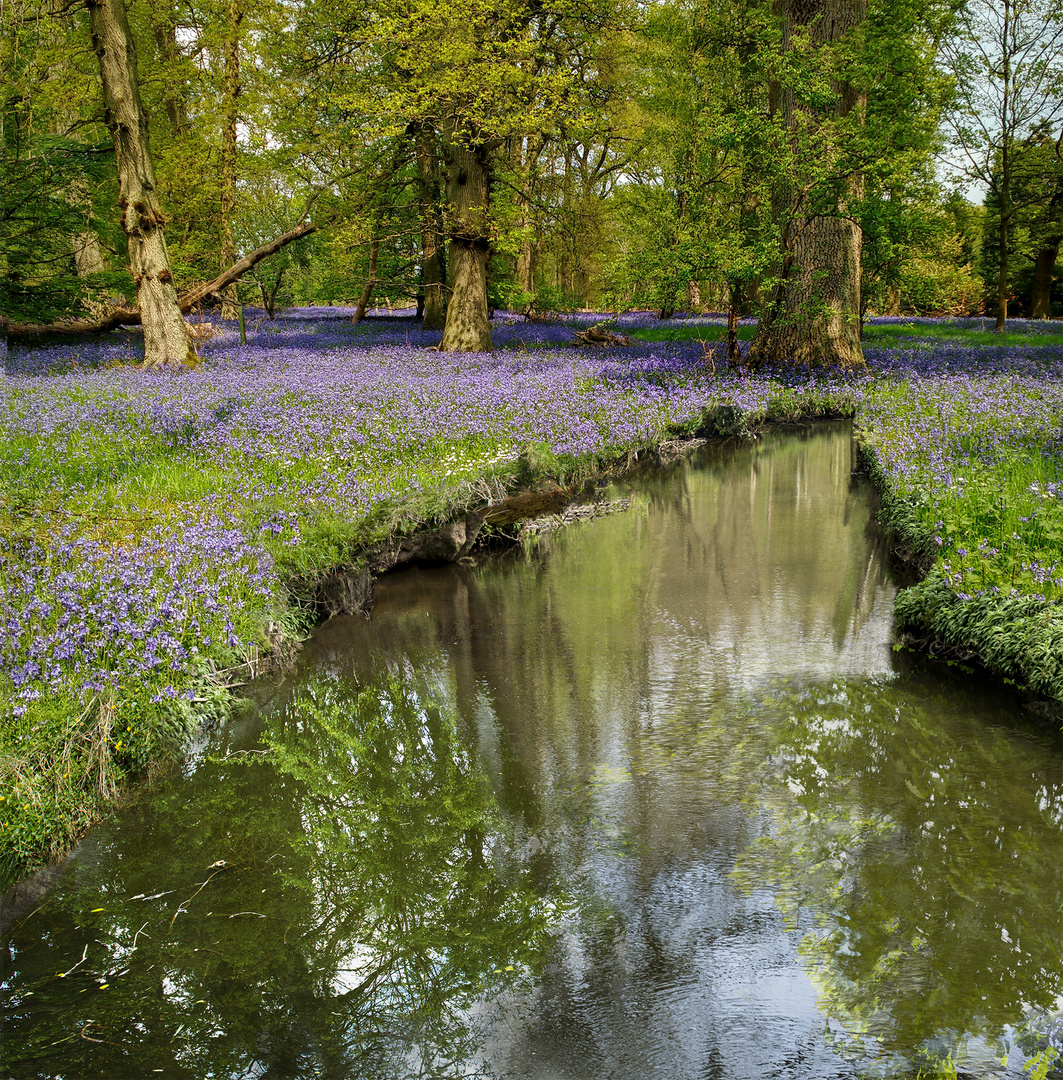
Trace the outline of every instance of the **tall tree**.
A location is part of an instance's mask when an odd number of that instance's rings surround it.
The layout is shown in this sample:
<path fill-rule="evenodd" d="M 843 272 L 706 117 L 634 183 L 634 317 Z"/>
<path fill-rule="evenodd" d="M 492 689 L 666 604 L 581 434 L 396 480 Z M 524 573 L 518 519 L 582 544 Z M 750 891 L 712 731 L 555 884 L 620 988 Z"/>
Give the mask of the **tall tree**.
<path fill-rule="evenodd" d="M 1046 197 L 1043 201 L 1040 228 L 1037 235 L 1031 290 L 1030 314 L 1034 318 L 1047 318 L 1051 316 L 1051 297 L 1056 265 L 1063 239 L 1063 129 L 1050 149 L 1043 178 Z"/>
<path fill-rule="evenodd" d="M 1063 227 L 1063 163 L 1057 149 L 1059 142 L 1045 124 L 1011 148 L 1008 200 L 1008 225 L 1005 235 L 1007 248 L 1002 261 L 1000 220 L 1002 208 L 997 187 L 987 190 L 985 197 L 981 261 L 983 277 L 992 287 L 986 290 L 987 299 L 995 305 L 999 289 L 998 273 L 1002 264 L 1007 268 L 1007 295 L 1009 315 L 1020 310 L 1027 315 L 1041 319 L 1051 314 L 1051 295 Z"/>
<path fill-rule="evenodd" d="M 781 359 L 808 366 L 837 365 L 851 368 L 864 362 L 859 339 L 861 232 L 855 209 L 863 194 L 863 174 L 850 151 L 863 120 L 866 98 L 852 77 L 853 53 L 867 13 L 866 0 L 777 0 L 776 9 L 783 20 L 779 76 L 771 86 L 771 112 L 779 133 L 781 158 L 786 164 L 775 182 L 774 209 L 780 244 L 780 265 L 773 296 L 762 314 L 749 358 L 755 364 Z"/>
<path fill-rule="evenodd" d="M 124 0 L 88 0 L 93 46 L 99 61 L 106 122 L 114 141 L 120 192 L 123 230 L 127 240 L 131 268 L 137 292 L 137 300 L 144 329 L 145 367 L 198 362 L 178 301 L 165 240 L 165 220 L 157 193 L 146 120 L 140 97 L 135 54 Z"/>
<path fill-rule="evenodd" d="M 314 77 L 322 116 L 363 143 L 398 134 L 412 127 L 438 140 L 444 165 L 443 233 L 448 245 L 447 310 L 442 349 L 483 352 L 491 347 L 488 301 L 488 265 L 500 228 L 492 203 L 495 177 L 502 151 L 512 140 L 556 128 L 562 120 L 576 121 L 583 104 L 581 83 L 559 68 L 551 51 L 557 42 L 590 41 L 607 30 L 612 0 L 527 2 L 518 0 L 383 0 L 370 10 L 354 0 L 305 7 L 306 25 L 299 28 L 305 71 Z"/>
<path fill-rule="evenodd" d="M 955 104 L 946 117 L 954 170 L 960 178 L 983 188 L 996 204 L 998 261 L 996 298 L 996 328 L 1004 331 L 1008 314 L 1010 233 L 1015 219 L 1016 158 L 1020 142 L 1040 125 L 1055 126 L 1063 117 L 1063 13 L 1057 0 L 967 0 L 959 7 L 953 32 L 943 41 L 942 60 L 955 82 Z"/>
<path fill-rule="evenodd" d="M 409 131 L 415 143 L 421 239 L 421 278 L 420 287 L 422 327 L 427 330 L 442 330 L 445 319 L 444 283 L 444 244 L 440 213 L 442 197 L 441 186 L 442 161 L 435 133 L 424 122 L 411 125 Z"/>
<path fill-rule="evenodd" d="M 614 266 L 614 282 L 624 285 L 631 302 L 653 305 L 665 316 L 678 304 L 706 302 L 743 310 L 775 260 L 767 183 L 773 155 L 769 153 L 766 76 L 777 49 L 777 36 L 765 5 L 758 0 L 680 0 L 657 8 L 644 28 L 642 69 L 638 104 L 645 129 L 645 144 L 620 191 L 615 216 L 625 249 L 622 265 Z"/>
<path fill-rule="evenodd" d="M 772 295 L 763 309 L 749 359 L 754 365 L 779 359 L 809 366 L 860 364 L 860 272 L 864 218 L 875 215 L 883 193 L 903 189 L 934 148 L 942 91 L 942 78 L 936 67 L 936 47 L 949 4 L 925 0 L 776 0 L 775 10 L 782 18 L 780 46 L 770 87 L 770 130 L 774 142 L 771 156 L 761 155 L 762 171 L 773 179 L 773 212 L 779 243 Z"/>

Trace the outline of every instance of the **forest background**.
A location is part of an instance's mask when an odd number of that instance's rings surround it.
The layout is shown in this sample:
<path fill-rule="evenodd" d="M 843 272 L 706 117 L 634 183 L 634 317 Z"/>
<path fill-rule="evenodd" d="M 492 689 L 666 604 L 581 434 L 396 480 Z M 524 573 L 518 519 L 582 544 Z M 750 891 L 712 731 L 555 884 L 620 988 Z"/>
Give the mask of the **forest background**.
<path fill-rule="evenodd" d="M 1063 314 L 1058 258 L 1063 231 L 1063 10 L 1058 0 L 970 0 L 965 4 L 901 0 L 672 0 L 640 5 L 620 0 L 299 0 L 5 0 L 0 58 L 6 87 L 0 106 L 0 311 L 13 323 L 99 318 L 136 299 L 142 272 L 130 267 L 128 195 L 119 190 L 117 106 L 101 91 L 101 18 L 127 15 L 134 91 L 151 140 L 152 227 L 165 237 L 174 288 L 184 294 L 275 237 L 306 233 L 202 301 L 235 318 L 237 305 L 332 305 L 416 307 L 426 328 L 447 326 L 443 348 L 489 349 L 488 309 L 530 313 L 580 309 L 729 310 L 735 315 L 823 324 L 827 307 L 840 305 L 850 338 L 825 359 L 858 362 L 859 323 L 866 314 L 990 312 L 1041 317 Z M 786 278 L 803 269 L 824 279 L 786 300 Z M 844 258 L 822 255 L 830 245 L 848 247 Z M 772 352 L 801 349 L 776 338 Z"/>

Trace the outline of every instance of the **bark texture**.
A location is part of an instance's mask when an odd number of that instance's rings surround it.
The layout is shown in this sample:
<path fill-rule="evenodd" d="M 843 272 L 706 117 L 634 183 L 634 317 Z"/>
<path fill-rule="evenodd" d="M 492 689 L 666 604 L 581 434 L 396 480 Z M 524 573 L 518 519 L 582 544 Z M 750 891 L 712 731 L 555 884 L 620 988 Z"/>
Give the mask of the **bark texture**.
<path fill-rule="evenodd" d="M 1001 140 L 1000 153 L 1000 173 L 997 191 L 999 198 L 998 240 L 999 246 L 998 277 L 996 295 L 996 330 L 1003 333 L 1006 329 L 1009 293 L 1008 283 L 1009 263 L 1008 242 L 1012 208 L 1011 188 L 1012 182 L 1012 166 L 1011 139 L 1006 137 Z M 999 119 L 1001 133 L 1008 133 L 1011 117 L 1013 41 L 1012 32 L 1013 7 L 1010 0 L 1003 0 L 1002 18 L 1000 24 L 1001 65 L 999 72 L 1002 88 Z"/>
<path fill-rule="evenodd" d="M 1035 258 L 1034 271 L 1031 294 L 1031 317 L 1039 319 L 1051 318 L 1051 291 L 1055 278 L 1055 267 L 1063 237 L 1063 221 L 1060 226 L 1042 243 Z"/>
<path fill-rule="evenodd" d="M 1055 276 L 1055 267 L 1063 237 L 1063 169 L 1059 170 L 1047 208 L 1047 227 L 1043 235 L 1035 257 L 1031 296 L 1031 317 L 1036 318 L 1051 318 L 1051 291 Z M 1063 163 L 1063 132 L 1056 144 L 1056 155 Z"/>
<path fill-rule="evenodd" d="M 833 86 L 837 102 L 829 114 L 819 116 L 786 85 L 772 86 L 773 105 L 787 130 L 794 133 L 795 176 L 778 186 L 775 211 L 781 234 L 781 266 L 779 282 L 763 313 L 748 359 L 753 366 L 778 360 L 805 366 L 856 366 L 864 362 L 860 341 L 860 265 L 862 234 L 859 225 L 848 216 L 849 204 L 862 196 L 862 179 L 839 166 L 839 176 L 815 176 L 809 168 L 822 163 L 801 160 L 809 151 L 798 148 L 798 131 L 823 133 L 823 157 L 838 159 L 838 148 L 829 144 L 832 121 L 843 119 L 864 106 L 861 96 L 848 81 L 835 80 Z M 784 16 L 784 53 L 800 42 L 802 47 L 828 47 L 838 42 L 866 18 L 866 0 L 780 0 L 777 6 Z M 841 194 L 826 208 L 820 195 L 817 205 L 816 185 L 826 183 Z"/>
<path fill-rule="evenodd" d="M 998 276 L 996 292 L 996 315 L 995 328 L 997 332 L 1005 332 L 1008 313 L 1009 287 L 1008 283 L 1009 267 L 1009 254 L 1008 250 L 1011 204 L 1007 183 L 1003 183 L 1000 192 L 1000 208 L 998 222 L 998 241 L 999 247 Z M 1003 176 L 1008 177 L 1006 166 L 1002 171 Z M 1003 156 L 1006 160 L 1006 147 Z"/>
<path fill-rule="evenodd" d="M 172 130 L 176 135 L 185 132 L 189 126 L 187 110 L 179 89 L 181 85 L 175 74 L 181 53 L 176 30 L 177 18 L 172 1 L 153 10 L 153 34 L 159 57 L 165 66 L 163 105 Z"/>
<path fill-rule="evenodd" d="M 85 211 L 88 228 L 84 231 L 75 235 L 72 240 L 72 248 L 75 267 L 78 276 L 84 278 L 106 271 L 108 267 L 98 233 L 92 226 L 93 219 L 91 195 L 85 182 L 79 182 L 70 186 L 66 193 L 66 197 L 71 204 L 82 207 Z M 83 302 L 92 316 L 98 318 L 114 306 L 114 301 L 107 302 L 95 297 Z"/>
<path fill-rule="evenodd" d="M 123 0 L 88 0 L 93 46 L 99 60 L 106 121 L 115 145 L 123 229 L 127 238 L 132 275 L 136 285 L 138 306 L 144 329 L 145 367 L 173 364 L 194 365 L 198 360 L 179 306 L 165 240 L 165 221 L 156 191 L 156 181 L 150 153 L 147 124 L 139 93 L 134 48 Z"/>
<path fill-rule="evenodd" d="M 351 322 L 357 323 L 364 319 L 369 302 L 378 280 L 378 266 L 380 243 L 379 237 L 374 237 L 371 242 L 370 249 L 370 256 L 369 275 L 361 293 L 356 302 L 356 310 Z"/>
<path fill-rule="evenodd" d="M 107 267 L 98 235 L 94 230 L 88 230 L 73 237 L 73 254 L 76 271 L 81 278 L 105 271 Z M 112 305 L 98 299 L 87 299 L 84 303 L 90 314 L 97 317 L 102 316 Z"/>
<path fill-rule="evenodd" d="M 517 226 L 521 239 L 515 262 L 515 278 L 518 289 L 527 297 L 534 297 L 535 289 L 536 248 L 533 239 L 534 225 L 530 200 L 526 191 L 539 153 L 526 138 L 515 138 L 511 156 L 511 166 L 520 180 L 520 190 L 516 193 Z"/>
<path fill-rule="evenodd" d="M 440 347 L 442 351 L 490 351 L 491 343 L 487 294 L 488 268 L 491 237 L 489 212 L 490 176 L 487 150 L 483 146 L 447 139 L 447 177 L 449 261 L 448 280 L 450 289 L 445 326 Z"/>

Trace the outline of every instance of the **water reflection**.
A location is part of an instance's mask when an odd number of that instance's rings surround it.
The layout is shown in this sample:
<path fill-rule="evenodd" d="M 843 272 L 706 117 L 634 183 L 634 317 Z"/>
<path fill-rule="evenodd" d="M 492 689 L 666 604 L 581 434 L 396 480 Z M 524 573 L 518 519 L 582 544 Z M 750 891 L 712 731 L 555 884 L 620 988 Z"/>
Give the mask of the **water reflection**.
<path fill-rule="evenodd" d="M 86 846 L 50 902 L 7 941 L 12 1011 L 4 1058 L 11 1076 L 461 1076 L 703 1078 L 904 1076 L 965 1054 L 967 1075 L 1019 1075 L 1030 1041 L 997 1063 L 1026 1009 L 1051 1009 L 1060 990 L 1059 889 L 1063 786 L 1058 745 L 1017 728 L 1022 709 L 1009 697 L 895 669 L 888 639 L 893 588 L 873 532 L 868 495 L 853 481 L 846 433 L 784 436 L 708 454 L 696 469 L 642 478 L 631 511 L 546 537 L 534 548 L 477 568 L 404 572 L 380 583 L 373 620 L 334 619 L 306 647 L 299 672 L 254 719 L 226 730 L 178 776 Z"/>
<path fill-rule="evenodd" d="M 57 895 L 10 936 L 6 966 L 11 991 L 5 1023 L 5 1075 L 54 1077 L 247 1076 L 364 1078 L 464 1074 L 461 1065 L 480 1050 L 483 1024 L 474 1005 L 533 979 L 543 960 L 547 929 L 564 900 L 559 887 L 533 888 L 528 867 L 503 841 L 504 827 L 482 770 L 455 737 L 454 717 L 395 677 L 384 677 L 370 690 L 313 676 L 270 714 L 255 747 L 223 746 L 185 782 L 167 784 L 145 808 L 100 835 L 76 861 Z"/>
<path fill-rule="evenodd" d="M 821 991 L 821 1008 L 842 1021 L 855 1049 L 869 1036 L 887 1053 L 951 1040 L 947 1037 L 1020 1025 L 1028 1009 L 1053 1010 L 1063 989 L 1063 937 L 1060 932 L 1060 875 L 1063 864 L 1063 789 L 1057 757 L 1028 754 L 1023 738 L 965 720 L 954 701 L 932 691 L 850 683 L 807 688 L 781 696 L 774 705 L 776 749 L 757 793 L 758 805 L 771 805 L 763 833 L 739 860 L 737 875 L 750 887 L 769 885 L 792 923 L 807 912 L 815 927 L 802 939 L 801 952 Z"/>

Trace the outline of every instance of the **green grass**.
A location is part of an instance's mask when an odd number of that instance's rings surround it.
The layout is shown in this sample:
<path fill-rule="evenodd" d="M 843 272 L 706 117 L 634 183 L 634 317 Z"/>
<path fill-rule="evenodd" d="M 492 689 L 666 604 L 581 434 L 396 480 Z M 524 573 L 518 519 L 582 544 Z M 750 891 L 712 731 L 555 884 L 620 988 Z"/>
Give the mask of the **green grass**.
<path fill-rule="evenodd" d="M 1031 332 L 1019 333 L 1007 332 L 1000 334 L 992 330 L 979 330 L 953 326 L 946 323 L 941 325 L 909 324 L 881 325 L 865 324 L 862 339 L 866 344 L 887 347 L 913 347 L 927 342 L 1001 346 L 1036 346 L 1063 345 L 1063 332 Z"/>
<path fill-rule="evenodd" d="M 12 583 L 31 549 L 42 579 L 35 598 L 53 607 L 26 620 L 24 645 L 53 630 L 60 613 L 53 596 L 67 574 L 88 582 L 86 607 L 108 559 L 138 577 L 128 591 L 138 597 L 170 580 L 160 556 L 137 545 L 155 529 L 169 535 L 214 514 L 273 559 L 277 588 L 268 596 L 250 589 L 257 556 L 183 563 L 182 572 L 218 595 L 216 606 L 177 613 L 169 628 L 198 659 L 175 677 L 167 664 L 125 680 L 121 689 L 79 694 L 78 681 L 49 691 L 0 731 L 0 863 L 18 873 L 63 851 L 128 778 L 181 745 L 204 714 L 224 715 L 229 699 L 222 688 L 234 670 L 310 626 L 312 583 L 330 568 L 360 563 L 375 545 L 421 524 L 453 518 L 501 487 L 530 482 L 541 473 L 572 481 L 608 465 L 645 442 L 555 455 L 541 438 L 528 438 L 528 415 L 570 415 L 573 431 L 606 432 L 645 409 L 659 433 L 734 433 L 766 421 L 856 414 L 884 466 L 904 464 L 881 477 L 899 511 L 890 524 L 939 568 L 928 592 L 909 591 L 909 624 L 927 627 L 942 640 L 973 641 L 989 660 L 1005 624 L 1011 626 L 998 668 L 1063 700 L 1063 649 L 1044 611 L 1063 613 L 1063 570 L 1054 567 L 1063 548 L 1063 499 L 1047 488 L 1063 479 L 1056 436 L 1063 421 L 1063 396 L 1054 377 L 981 376 L 969 387 L 956 378 L 838 385 L 781 379 L 743 380 L 697 371 L 698 393 L 691 398 L 683 376 L 646 376 L 647 381 L 680 405 L 638 404 L 620 390 L 581 370 L 559 391 L 549 379 L 521 406 L 495 404 L 481 418 L 464 397 L 440 417 L 435 398 L 445 392 L 428 377 L 439 357 L 417 353 L 413 361 L 426 378 L 421 414 L 406 416 L 390 378 L 370 411 L 350 412 L 359 386 L 348 374 L 345 395 L 292 393 L 273 400 L 259 439 L 252 414 L 248 436 L 209 454 L 196 449 L 195 433 L 239 402 L 240 368 L 184 400 L 184 382 L 161 380 L 149 390 L 153 407 L 170 403 L 174 424 L 147 423 L 137 408 L 137 380 L 84 375 L 91 389 L 65 373 L 8 395 L 12 429 L 0 447 L 0 540 L 6 540 Z M 1027 333 L 1003 337 L 954 325 L 869 325 L 868 343 L 932 349 L 932 342 L 1053 345 L 1063 334 Z M 725 325 L 667 323 L 624 330 L 639 340 L 719 344 L 726 336 Z M 308 452 L 296 454 L 271 425 L 277 413 L 296 413 L 301 426 L 324 425 L 322 438 Z M 324 339 L 330 374 L 379 361 L 373 350 Z M 18 430 L 20 415 L 64 411 L 73 418 L 47 436 Z M 101 549 L 81 565 L 60 549 L 72 536 L 92 541 Z M 985 617 L 977 627 L 957 622 L 961 595 L 974 595 Z M 131 664 L 143 651 L 130 643 L 115 646 L 113 664 Z M 995 606 L 997 596 L 1022 611 L 1009 624 Z M 976 464 L 985 445 L 1001 448 L 990 469 Z M 353 498 L 329 499 L 336 479 L 348 483 Z M 171 684 L 191 698 L 152 700 Z M 733 392 L 742 408 L 714 409 Z M 748 342 L 756 328 L 742 325 L 738 336 Z M 85 640 L 98 640 L 94 613 Z M 228 643 L 226 620 L 231 618 L 236 644 Z"/>
<path fill-rule="evenodd" d="M 999 334 L 992 330 L 978 330 L 946 324 L 932 325 L 911 323 L 885 325 L 865 324 L 862 339 L 865 344 L 884 347 L 917 347 L 928 342 L 999 346 L 1038 346 L 1063 345 L 1063 331 L 1027 332 L 1007 332 Z M 679 324 L 627 331 L 632 338 L 649 342 L 671 342 L 697 340 L 714 343 L 726 340 L 726 327 L 722 325 L 704 324 Z M 757 327 L 745 325 L 738 328 L 738 339 L 745 341 L 752 340 Z"/>
<path fill-rule="evenodd" d="M 912 640 L 943 645 L 962 657 L 975 656 L 1004 679 L 1063 701 L 1063 488 L 1063 468 L 1056 436 L 1063 426 L 1063 394 L 1056 380 L 990 374 L 980 380 L 962 377 L 878 385 L 862 404 L 858 421 L 862 440 L 871 452 L 869 464 L 882 492 L 883 515 L 897 543 L 929 571 L 921 581 L 898 594 L 895 610 L 896 626 Z"/>
<path fill-rule="evenodd" d="M 713 343 L 725 341 L 727 336 L 726 326 L 706 324 L 696 325 L 664 325 L 658 328 L 624 330 L 631 337 L 638 340 L 650 342 L 669 342 L 695 340 Z M 756 330 L 756 326 L 739 326 L 738 331 L 738 339 L 745 341 L 752 340 Z"/>

